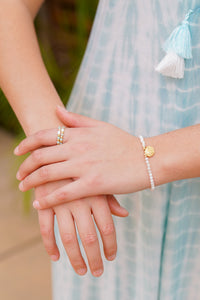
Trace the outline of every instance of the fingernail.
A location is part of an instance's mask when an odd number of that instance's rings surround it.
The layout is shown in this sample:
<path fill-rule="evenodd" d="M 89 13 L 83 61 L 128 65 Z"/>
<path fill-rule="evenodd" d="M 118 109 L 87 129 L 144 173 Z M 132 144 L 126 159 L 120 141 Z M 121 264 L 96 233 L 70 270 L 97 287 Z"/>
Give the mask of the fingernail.
<path fill-rule="evenodd" d="M 39 201 L 35 200 L 33 203 L 33 207 L 36 209 L 40 209 L 41 207 Z"/>
<path fill-rule="evenodd" d="M 120 208 L 124 211 L 124 212 L 129 213 L 128 210 L 127 210 L 123 207 Z"/>
<path fill-rule="evenodd" d="M 109 256 L 108 259 L 109 260 L 111 261 L 115 259 L 116 257 L 116 253 L 115 255 Z"/>
<path fill-rule="evenodd" d="M 93 272 L 93 275 L 98 277 L 98 276 L 102 275 L 103 271 L 103 269 L 99 269 L 99 270 Z"/>
<path fill-rule="evenodd" d="M 14 150 L 14 154 L 17 155 L 19 152 L 19 147 L 17 146 Z"/>
<path fill-rule="evenodd" d="M 19 188 L 22 192 L 24 186 L 23 182 L 24 181 L 20 182 L 19 187 Z"/>
<path fill-rule="evenodd" d="M 82 268 L 80 269 L 76 272 L 80 275 L 84 275 L 87 271 L 87 269 L 86 268 Z"/>
<path fill-rule="evenodd" d="M 51 258 L 51 260 L 56 261 L 58 260 L 58 256 L 56 255 L 52 255 Z"/>
<path fill-rule="evenodd" d="M 19 170 L 16 175 L 16 178 L 19 180 L 21 180 L 21 176 Z"/>
<path fill-rule="evenodd" d="M 118 210 L 120 211 L 118 212 L 123 212 L 127 214 L 129 214 L 128 210 L 121 206 L 119 206 Z"/>

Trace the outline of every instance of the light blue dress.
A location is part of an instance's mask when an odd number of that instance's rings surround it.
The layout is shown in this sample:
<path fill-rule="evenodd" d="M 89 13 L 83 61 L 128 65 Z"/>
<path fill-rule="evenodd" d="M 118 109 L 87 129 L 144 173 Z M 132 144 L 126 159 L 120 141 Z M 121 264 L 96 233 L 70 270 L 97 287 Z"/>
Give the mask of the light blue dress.
<path fill-rule="evenodd" d="M 185 79 L 174 79 L 165 77 L 155 72 L 154 68 L 164 56 L 162 45 L 176 26 L 183 20 L 188 10 L 200 7 L 200 0 L 100 0 L 93 28 L 85 55 L 69 101 L 68 109 L 75 112 L 114 124 L 134 135 L 152 136 L 195 124 L 200 123 L 200 15 L 194 15 L 191 25 L 193 59 L 186 61 Z M 53 300 L 60 300 L 199 300 L 200 268 L 200 177 L 171 183 L 156 187 L 154 192 L 147 190 L 133 194 L 116 197 L 130 211 L 130 216 L 125 219 L 115 218 L 115 222 L 118 239 L 118 255 L 114 262 L 104 261 L 105 271 L 103 277 L 95 278 L 89 273 L 83 277 L 76 275 L 69 263 L 61 242 L 57 225 L 55 229 L 61 253 L 60 261 L 53 263 Z M 173 151 L 173 145 L 169 145 L 169 149 Z"/>

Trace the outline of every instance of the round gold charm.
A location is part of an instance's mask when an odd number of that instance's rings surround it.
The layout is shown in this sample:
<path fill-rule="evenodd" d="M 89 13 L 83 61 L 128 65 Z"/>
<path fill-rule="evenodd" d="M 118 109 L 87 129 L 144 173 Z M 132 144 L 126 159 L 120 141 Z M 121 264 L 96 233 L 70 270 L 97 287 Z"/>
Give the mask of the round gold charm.
<path fill-rule="evenodd" d="M 144 153 L 146 157 L 152 157 L 155 153 L 155 151 L 153 147 L 152 146 L 148 146 L 144 149 Z"/>

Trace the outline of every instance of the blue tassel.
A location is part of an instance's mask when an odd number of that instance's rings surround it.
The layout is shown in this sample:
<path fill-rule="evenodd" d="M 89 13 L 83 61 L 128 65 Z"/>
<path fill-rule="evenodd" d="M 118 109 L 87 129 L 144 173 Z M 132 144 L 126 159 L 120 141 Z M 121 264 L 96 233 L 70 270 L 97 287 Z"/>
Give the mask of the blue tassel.
<path fill-rule="evenodd" d="M 192 59 L 192 49 L 191 36 L 189 24 L 189 20 L 190 16 L 196 13 L 200 13 L 200 8 L 193 10 L 189 10 L 183 22 L 172 32 L 170 36 L 166 41 L 163 48 L 165 49 L 166 55 L 156 68 L 156 71 L 162 74 L 162 75 L 174 78 L 178 78 L 180 79 L 184 77 L 185 59 Z"/>
<path fill-rule="evenodd" d="M 188 14 L 186 15 L 185 19 L 180 26 L 179 26 L 172 32 L 170 36 L 166 41 L 163 47 L 166 53 L 171 53 L 169 52 L 175 53 L 181 57 L 187 59 L 191 59 L 192 57 L 191 35 L 189 27 L 189 23 L 188 18 L 189 20 L 190 14 L 194 11 L 190 10 Z"/>

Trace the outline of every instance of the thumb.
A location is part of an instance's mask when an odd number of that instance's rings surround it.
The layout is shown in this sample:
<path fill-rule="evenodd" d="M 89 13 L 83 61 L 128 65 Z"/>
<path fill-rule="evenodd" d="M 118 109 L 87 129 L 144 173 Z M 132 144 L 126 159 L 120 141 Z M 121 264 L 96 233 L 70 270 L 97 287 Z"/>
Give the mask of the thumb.
<path fill-rule="evenodd" d="M 102 122 L 82 115 L 67 111 L 64 107 L 58 106 L 57 105 L 56 112 L 56 113 L 58 117 L 62 122 L 62 123 L 68 127 L 95 127 L 99 126 Z"/>
<path fill-rule="evenodd" d="M 108 195 L 107 198 L 109 207 L 112 214 L 119 217 L 126 217 L 130 214 L 129 213 L 125 208 L 121 207 L 119 203 L 113 195 Z"/>

